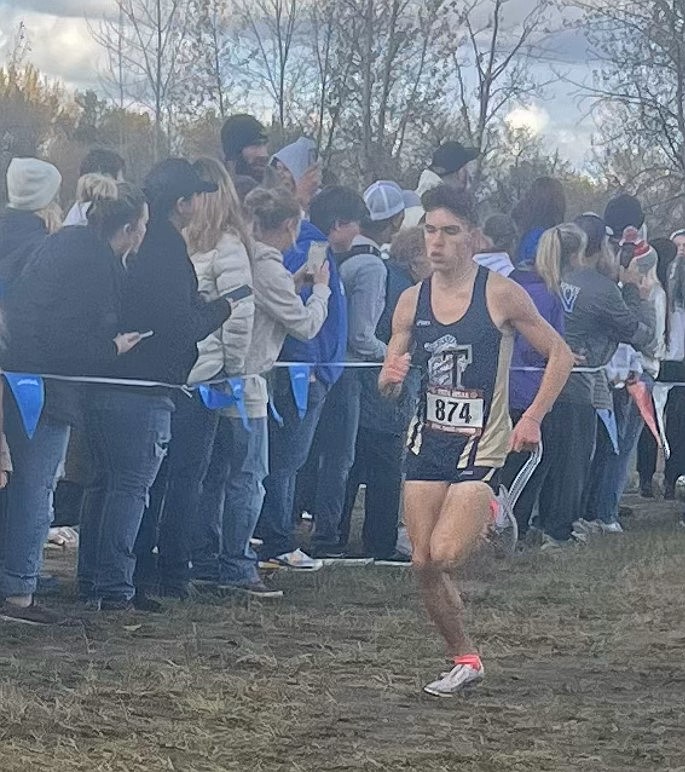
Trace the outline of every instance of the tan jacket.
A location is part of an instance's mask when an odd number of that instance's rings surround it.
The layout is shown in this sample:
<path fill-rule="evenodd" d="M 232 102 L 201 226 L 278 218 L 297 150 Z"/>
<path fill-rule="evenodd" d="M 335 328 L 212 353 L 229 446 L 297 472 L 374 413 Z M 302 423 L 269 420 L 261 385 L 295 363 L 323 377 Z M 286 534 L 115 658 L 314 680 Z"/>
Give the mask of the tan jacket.
<path fill-rule="evenodd" d="M 249 417 L 265 417 L 267 413 L 268 396 L 266 382 L 263 376 L 272 369 L 280 353 L 286 336 L 290 335 L 301 340 L 310 340 L 318 334 L 328 314 L 328 299 L 331 293 L 328 287 L 320 284 L 314 286 L 312 294 L 305 305 L 297 292 L 292 275 L 284 266 L 282 254 L 274 248 L 258 242 L 254 246 L 254 253 L 252 266 L 255 297 L 255 313 L 252 340 L 245 362 L 245 371 L 248 375 L 245 384 L 245 402 Z M 236 416 L 237 412 L 230 408 L 226 414 Z"/>
<path fill-rule="evenodd" d="M 12 472 L 13 468 L 11 458 L 9 447 L 6 438 L 5 434 L 0 432 L 0 472 Z"/>
<path fill-rule="evenodd" d="M 235 304 L 231 315 L 221 327 L 198 344 L 198 359 L 190 374 L 188 383 L 196 383 L 210 380 L 222 371 L 231 376 L 243 374 L 245 370 L 245 360 L 251 342 L 255 310 L 254 297 L 249 297 Z M 250 262 L 247 250 L 236 234 L 227 232 L 223 234 L 215 249 L 204 253 L 194 253 L 191 258 L 198 279 L 199 291 L 209 300 L 213 300 L 243 285 L 253 286 Z"/>

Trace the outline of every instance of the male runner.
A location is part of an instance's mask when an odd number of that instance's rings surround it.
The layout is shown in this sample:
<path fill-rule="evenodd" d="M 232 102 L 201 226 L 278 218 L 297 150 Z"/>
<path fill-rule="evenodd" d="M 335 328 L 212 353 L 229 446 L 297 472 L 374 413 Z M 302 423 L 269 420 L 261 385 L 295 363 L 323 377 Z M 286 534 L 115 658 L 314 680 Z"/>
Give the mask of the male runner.
<path fill-rule="evenodd" d="M 406 466 L 405 517 L 413 549 L 413 559 L 426 609 L 446 642 L 453 670 L 424 688 L 428 694 L 449 697 L 468 684 L 483 679 L 484 672 L 480 657 L 464 630 L 462 601 L 450 575 L 491 526 L 496 506 L 491 485 L 509 450 L 533 450 L 540 441 L 540 424 L 564 386 L 573 365 L 573 355 L 559 334 L 539 315 L 527 293 L 514 282 L 475 264 L 473 255 L 479 234 L 471 198 L 443 184 L 424 195 L 426 248 L 434 269 L 433 277 L 403 293 L 393 319 L 393 334 L 379 379 L 380 392 L 391 398 L 399 393 L 411 361 L 421 369 L 423 379 L 419 408 L 409 431 Z M 522 334 L 548 361 L 536 399 L 511 433 L 508 406 L 508 375 L 514 332 Z"/>

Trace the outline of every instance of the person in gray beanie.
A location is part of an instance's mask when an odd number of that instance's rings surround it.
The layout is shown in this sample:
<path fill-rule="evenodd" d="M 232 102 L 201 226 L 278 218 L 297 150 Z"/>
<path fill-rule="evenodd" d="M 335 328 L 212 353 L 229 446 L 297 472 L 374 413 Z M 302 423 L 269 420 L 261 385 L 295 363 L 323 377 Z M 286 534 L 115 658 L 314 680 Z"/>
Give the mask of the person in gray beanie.
<path fill-rule="evenodd" d="M 10 162 L 7 172 L 8 205 L 0 217 L 0 300 L 5 297 L 30 257 L 50 233 L 58 229 L 61 223 L 61 213 L 56 202 L 62 179 L 59 171 L 52 164 L 33 158 L 15 158 Z"/>

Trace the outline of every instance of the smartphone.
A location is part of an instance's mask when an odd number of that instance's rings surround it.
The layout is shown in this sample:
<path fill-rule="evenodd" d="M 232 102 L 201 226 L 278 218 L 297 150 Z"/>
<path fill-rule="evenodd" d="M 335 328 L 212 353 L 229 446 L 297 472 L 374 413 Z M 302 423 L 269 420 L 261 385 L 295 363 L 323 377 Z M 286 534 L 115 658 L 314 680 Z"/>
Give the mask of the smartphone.
<path fill-rule="evenodd" d="M 142 340 L 150 337 L 154 335 L 154 331 L 150 330 L 148 331 L 140 334 L 140 340 Z"/>
<path fill-rule="evenodd" d="M 628 268 L 634 257 L 635 248 L 635 244 L 629 242 L 622 244 L 619 248 L 619 260 L 621 267 Z"/>
<path fill-rule="evenodd" d="M 247 285 L 242 285 L 233 290 L 230 291 L 221 296 L 227 299 L 234 303 L 247 298 L 253 295 L 253 289 Z"/>
<path fill-rule="evenodd" d="M 308 277 L 313 277 L 322 266 L 327 258 L 327 247 L 326 243 L 320 242 L 315 242 L 310 245 L 307 258 L 305 274 Z"/>

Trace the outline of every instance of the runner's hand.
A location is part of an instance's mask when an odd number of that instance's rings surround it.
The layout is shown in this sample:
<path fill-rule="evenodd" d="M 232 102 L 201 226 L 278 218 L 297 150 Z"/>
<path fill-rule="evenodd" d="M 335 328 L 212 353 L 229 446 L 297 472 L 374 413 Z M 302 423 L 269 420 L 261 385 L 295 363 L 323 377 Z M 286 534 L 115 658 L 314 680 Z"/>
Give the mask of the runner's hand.
<path fill-rule="evenodd" d="M 524 414 L 514 428 L 511 435 L 509 443 L 509 452 L 531 452 L 536 449 L 541 441 L 541 430 L 540 425 L 537 420 Z"/>
<path fill-rule="evenodd" d="M 379 379 L 379 389 L 382 395 L 391 398 L 396 398 L 400 395 L 403 383 L 409 371 L 411 363 L 411 355 L 407 353 L 403 355 L 389 355 L 383 365 Z"/>

